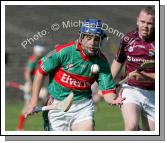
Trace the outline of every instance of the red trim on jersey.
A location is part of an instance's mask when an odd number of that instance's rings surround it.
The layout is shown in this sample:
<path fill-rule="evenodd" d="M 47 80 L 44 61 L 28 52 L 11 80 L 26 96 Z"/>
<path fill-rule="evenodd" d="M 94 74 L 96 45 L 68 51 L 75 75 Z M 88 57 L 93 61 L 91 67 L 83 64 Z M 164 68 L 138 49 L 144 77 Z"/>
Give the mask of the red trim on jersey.
<path fill-rule="evenodd" d="M 31 70 L 31 75 L 35 75 L 37 71 L 37 68 L 35 68 L 32 72 Z"/>
<path fill-rule="evenodd" d="M 31 71 L 31 73 L 30 72 L 31 76 L 33 75 L 34 76 L 36 74 L 37 68 L 33 69 L 33 70 L 29 68 L 28 66 L 24 67 L 23 72 L 25 74 L 27 70 L 30 70 Z M 37 57 L 35 57 L 35 55 L 32 55 L 28 57 L 28 62 L 32 63 L 36 61 Z M 32 70 L 32 71 L 31 70 Z"/>
<path fill-rule="evenodd" d="M 76 44 L 77 45 L 77 49 L 80 53 L 83 60 L 86 61 L 90 58 L 89 57 L 85 55 L 85 54 L 82 49 L 81 45 L 78 40 Z"/>
<path fill-rule="evenodd" d="M 116 93 L 115 87 L 114 89 L 111 89 L 102 91 L 103 96 L 104 95 L 110 93 Z"/>
<path fill-rule="evenodd" d="M 71 46 L 75 44 L 75 42 L 69 42 L 69 43 L 62 45 L 56 45 L 55 49 L 56 47 L 56 50 L 54 51 L 58 52 L 62 50 L 64 48 Z"/>
<path fill-rule="evenodd" d="M 43 67 L 39 67 L 38 70 L 41 74 L 46 76 L 48 74 L 41 68 Z"/>
<path fill-rule="evenodd" d="M 39 66 L 43 65 L 42 64 L 42 60 L 39 60 L 38 63 Z"/>
<path fill-rule="evenodd" d="M 59 46 L 61 45 L 57 44 L 54 46 L 55 49 Z"/>
<path fill-rule="evenodd" d="M 33 55 L 31 55 L 28 59 L 29 62 L 34 62 L 36 59 L 37 58 Z"/>
<path fill-rule="evenodd" d="M 42 66 L 42 61 L 40 59 L 38 62 L 39 67 L 38 65 L 38 71 L 43 75 L 47 75 L 47 73 L 43 70 L 41 66 Z"/>
<path fill-rule="evenodd" d="M 96 79 L 94 78 L 86 77 L 79 75 L 73 74 L 63 70 L 64 69 L 60 68 L 55 72 L 54 79 L 54 81 L 61 85 L 62 86 L 63 86 L 70 89 L 77 90 L 85 90 L 90 89 L 91 86 Z"/>

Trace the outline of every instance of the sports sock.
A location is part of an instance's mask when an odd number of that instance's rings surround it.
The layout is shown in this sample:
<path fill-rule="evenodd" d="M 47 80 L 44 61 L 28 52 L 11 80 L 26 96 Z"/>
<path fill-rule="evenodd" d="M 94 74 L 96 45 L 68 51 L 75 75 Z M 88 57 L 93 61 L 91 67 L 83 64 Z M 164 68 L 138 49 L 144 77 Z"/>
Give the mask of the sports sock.
<path fill-rule="evenodd" d="M 25 120 L 25 117 L 23 114 L 19 115 L 18 122 L 17 130 L 18 129 L 23 129 L 24 124 Z"/>

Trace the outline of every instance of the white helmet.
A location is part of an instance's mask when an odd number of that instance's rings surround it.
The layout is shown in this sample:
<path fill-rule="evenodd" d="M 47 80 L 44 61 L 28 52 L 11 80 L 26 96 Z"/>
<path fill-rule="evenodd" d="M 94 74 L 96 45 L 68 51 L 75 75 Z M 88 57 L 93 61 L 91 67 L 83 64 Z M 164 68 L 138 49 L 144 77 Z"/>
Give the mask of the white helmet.
<path fill-rule="evenodd" d="M 34 54 L 38 54 L 46 52 L 45 51 L 45 47 L 41 45 L 35 45 L 33 50 L 34 52 Z"/>

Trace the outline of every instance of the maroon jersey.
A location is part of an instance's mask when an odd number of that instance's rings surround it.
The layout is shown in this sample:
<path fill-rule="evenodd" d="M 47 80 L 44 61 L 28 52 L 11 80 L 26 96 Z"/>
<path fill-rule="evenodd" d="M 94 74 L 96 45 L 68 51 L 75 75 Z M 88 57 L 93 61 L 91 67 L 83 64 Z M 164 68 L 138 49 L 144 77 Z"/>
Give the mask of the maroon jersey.
<path fill-rule="evenodd" d="M 150 37 L 150 39 L 145 40 L 145 41 L 140 38 L 138 34 L 138 30 L 135 30 L 125 35 L 120 44 L 120 47 L 116 55 L 115 60 L 121 63 L 124 63 L 125 61 L 125 73 L 126 75 L 135 70 L 144 62 L 150 60 L 154 60 L 155 56 L 155 48 L 154 50 L 155 44 L 155 36 Z M 150 81 L 143 81 L 129 80 L 128 83 L 129 85 L 137 87 L 144 89 L 152 90 L 155 89 L 155 83 Z M 155 72 L 155 68 L 151 68 L 143 70 L 148 73 L 153 73 Z"/>

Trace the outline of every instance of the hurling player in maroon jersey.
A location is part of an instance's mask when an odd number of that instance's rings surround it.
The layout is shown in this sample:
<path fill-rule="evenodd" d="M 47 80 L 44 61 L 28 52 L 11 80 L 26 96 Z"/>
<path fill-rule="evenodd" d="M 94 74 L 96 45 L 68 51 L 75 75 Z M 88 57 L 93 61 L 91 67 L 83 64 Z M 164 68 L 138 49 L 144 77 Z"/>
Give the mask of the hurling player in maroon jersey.
<path fill-rule="evenodd" d="M 133 131 L 138 130 L 139 118 L 142 112 L 143 129 L 146 130 L 151 130 L 151 131 L 155 130 L 155 73 L 155 68 L 149 68 L 141 72 L 136 72 L 136 70 L 142 63 L 150 60 L 154 60 L 155 55 L 154 48 L 155 42 L 154 25 L 155 13 L 153 7 L 144 7 L 139 13 L 137 17 L 137 28 L 133 31 L 124 36 L 121 42 L 120 47 L 113 62 L 111 66 L 111 71 L 114 78 L 115 78 L 123 65 L 125 63 L 125 74 L 130 76 L 130 78 L 126 84 L 122 85 L 122 87 L 119 94 L 126 99 L 121 107 L 123 118 L 124 120 L 125 130 L 129 131 Z"/>

